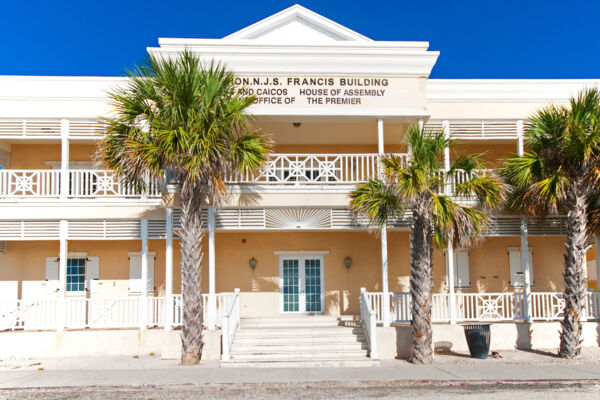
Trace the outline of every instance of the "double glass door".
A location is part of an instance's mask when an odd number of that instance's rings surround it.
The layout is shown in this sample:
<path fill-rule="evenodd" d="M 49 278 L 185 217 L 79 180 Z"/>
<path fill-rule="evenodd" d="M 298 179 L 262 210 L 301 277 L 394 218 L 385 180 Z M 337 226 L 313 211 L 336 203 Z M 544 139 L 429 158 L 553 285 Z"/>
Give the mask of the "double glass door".
<path fill-rule="evenodd" d="M 279 276 L 280 310 L 283 313 L 320 313 L 324 312 L 323 256 L 280 256 L 280 272 Z"/>

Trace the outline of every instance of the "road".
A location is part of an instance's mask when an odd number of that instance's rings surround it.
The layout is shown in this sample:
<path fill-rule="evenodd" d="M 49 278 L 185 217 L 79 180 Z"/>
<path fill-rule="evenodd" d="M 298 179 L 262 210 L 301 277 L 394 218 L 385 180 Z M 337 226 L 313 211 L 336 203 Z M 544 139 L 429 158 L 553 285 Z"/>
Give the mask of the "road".
<path fill-rule="evenodd" d="M 90 387 L 68 388 L 6 389 L 0 390 L 0 400 L 27 399 L 53 400 L 64 399 L 79 399 L 83 400 L 108 399 L 117 400 L 121 399 L 160 400 L 199 399 L 272 399 L 280 398 L 289 399 L 423 399 L 476 399 L 480 400 L 516 398 L 520 400 L 531 399 L 549 400 L 564 399 L 577 395 L 577 400 L 600 399 L 600 381 L 509 383 L 511 382 L 461 382 L 398 382 L 366 382 L 352 383 L 344 382 L 322 383 L 259 384 L 203 385 L 175 385 L 132 387 Z"/>

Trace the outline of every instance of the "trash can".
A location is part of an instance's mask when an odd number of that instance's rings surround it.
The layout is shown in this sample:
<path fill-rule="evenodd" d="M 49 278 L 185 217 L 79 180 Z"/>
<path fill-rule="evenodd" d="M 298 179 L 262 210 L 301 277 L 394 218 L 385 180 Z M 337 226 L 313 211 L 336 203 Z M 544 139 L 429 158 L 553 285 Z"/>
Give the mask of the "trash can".
<path fill-rule="evenodd" d="M 469 348 L 470 354 L 472 358 L 484 359 L 488 358 L 490 346 L 490 340 L 491 336 L 489 324 L 478 324 L 476 325 L 465 325 L 464 330 L 467 343 Z"/>

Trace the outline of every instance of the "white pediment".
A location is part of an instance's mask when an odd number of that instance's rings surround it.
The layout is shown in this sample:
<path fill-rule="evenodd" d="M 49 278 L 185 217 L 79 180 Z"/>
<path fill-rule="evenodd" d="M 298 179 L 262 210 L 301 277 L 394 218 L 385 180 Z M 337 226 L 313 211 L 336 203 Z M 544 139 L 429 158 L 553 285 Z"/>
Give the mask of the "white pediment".
<path fill-rule="evenodd" d="M 232 34 L 224 38 L 224 40 L 251 40 L 259 42 L 300 44 L 307 43 L 330 43 L 342 41 L 352 41 L 367 42 L 372 40 L 364 36 L 299 5 L 295 5 Z"/>

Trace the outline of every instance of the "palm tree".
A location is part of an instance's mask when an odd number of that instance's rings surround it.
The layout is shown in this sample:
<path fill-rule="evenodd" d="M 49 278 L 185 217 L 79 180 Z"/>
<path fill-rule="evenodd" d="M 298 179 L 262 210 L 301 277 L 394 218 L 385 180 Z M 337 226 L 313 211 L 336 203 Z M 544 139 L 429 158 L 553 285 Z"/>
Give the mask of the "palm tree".
<path fill-rule="evenodd" d="M 528 151 L 521 156 L 509 158 L 502 169 L 502 175 L 513 188 L 508 206 L 532 215 L 544 217 L 550 214 L 567 214 L 567 228 L 564 281 L 564 296 L 565 304 L 559 352 L 559 357 L 574 358 L 579 356 L 581 348 L 581 312 L 585 297 L 584 268 L 586 264 L 586 243 L 590 228 L 587 223 L 588 217 L 593 221 L 597 220 L 594 210 L 600 182 L 600 94 L 597 89 L 588 89 L 571 99 L 568 106 L 551 105 L 539 110 L 532 116 L 526 136 Z"/>
<path fill-rule="evenodd" d="M 383 229 L 410 209 L 412 215 L 410 254 L 411 258 L 410 271 L 412 346 L 410 361 L 419 364 L 432 362 L 432 341 L 431 316 L 433 283 L 432 274 L 432 258 L 434 245 L 441 246 L 449 242 L 455 247 L 468 247 L 480 238 L 488 224 L 489 218 L 485 211 L 495 207 L 503 201 L 504 185 L 497 177 L 475 171 L 484 168 L 480 156 L 460 156 L 448 170 L 444 169 L 444 149 L 454 144 L 441 132 L 426 131 L 415 127 L 409 127 L 408 141 L 411 151 L 411 162 L 406 166 L 399 157 L 390 154 L 382 159 L 383 169 L 381 179 L 373 180 L 360 185 L 351 194 L 350 206 L 353 211 L 367 216 L 373 225 Z M 459 203 L 455 198 L 476 199 L 480 209 Z M 459 183 L 449 184 L 455 175 L 462 175 L 463 179 Z"/>
<path fill-rule="evenodd" d="M 261 167 L 270 150 L 270 141 L 262 134 L 250 128 L 247 110 L 255 98 L 243 96 L 234 83 L 234 75 L 219 65 L 201 66 L 199 58 L 186 51 L 173 59 L 148 57 L 147 63 L 128 73 L 129 79 L 124 87 L 116 89 L 109 94 L 116 113 L 114 117 L 106 119 L 107 128 L 99 150 L 99 158 L 104 164 L 130 183 L 142 189 L 147 183 L 147 174 L 161 181 L 167 174 L 177 176 L 181 184 L 181 260 L 183 309 L 182 364 L 195 364 L 199 362 L 202 352 L 203 311 L 201 297 L 201 281 L 202 245 L 205 229 L 201 216 L 203 208 L 218 206 L 227 190 L 223 176 L 236 171 L 256 171 Z"/>

